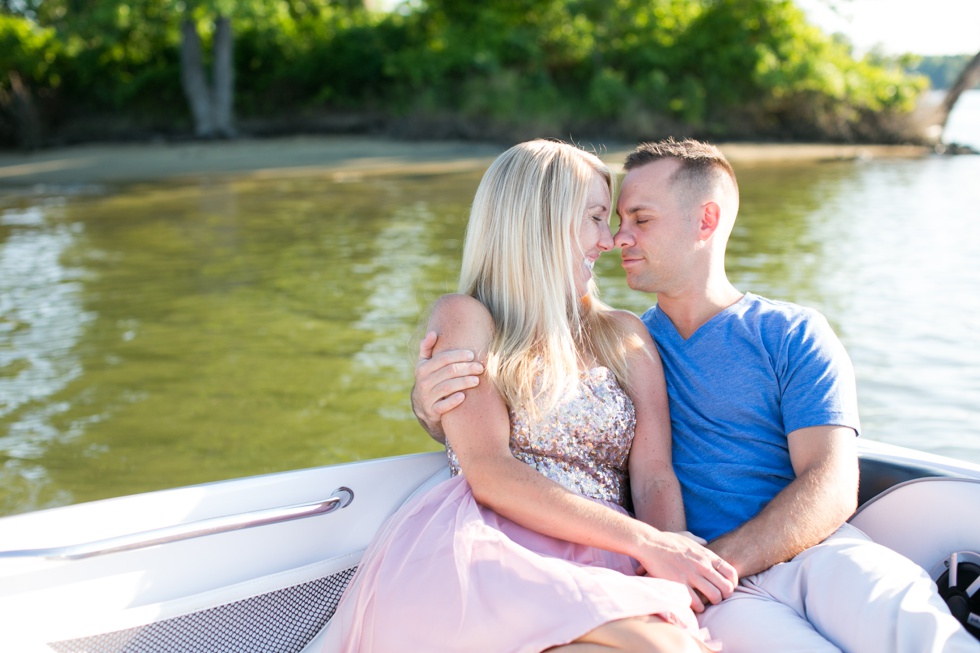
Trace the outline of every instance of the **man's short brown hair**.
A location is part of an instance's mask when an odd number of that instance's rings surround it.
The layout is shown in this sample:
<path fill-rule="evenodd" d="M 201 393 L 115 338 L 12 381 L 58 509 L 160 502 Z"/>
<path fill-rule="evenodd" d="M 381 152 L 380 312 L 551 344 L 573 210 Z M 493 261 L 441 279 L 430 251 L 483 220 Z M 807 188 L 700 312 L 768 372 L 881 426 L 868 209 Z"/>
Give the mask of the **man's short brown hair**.
<path fill-rule="evenodd" d="M 627 155 L 623 168 L 628 171 L 662 159 L 675 159 L 682 163 L 676 174 L 676 178 L 694 183 L 707 181 L 715 169 L 724 170 L 732 180 L 737 197 L 738 187 L 734 170 L 730 163 L 724 155 L 716 146 L 692 139 L 676 141 L 671 137 L 657 142 L 642 143 Z"/>

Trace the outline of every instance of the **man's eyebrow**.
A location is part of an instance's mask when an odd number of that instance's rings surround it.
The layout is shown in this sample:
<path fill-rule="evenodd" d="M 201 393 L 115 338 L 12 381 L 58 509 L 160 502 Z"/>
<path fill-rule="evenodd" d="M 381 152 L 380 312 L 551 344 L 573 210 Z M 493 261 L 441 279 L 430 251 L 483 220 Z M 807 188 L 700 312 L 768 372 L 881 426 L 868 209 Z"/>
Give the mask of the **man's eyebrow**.
<path fill-rule="evenodd" d="M 625 213 L 627 215 L 631 215 L 642 210 L 649 210 L 652 208 L 643 204 L 627 208 L 625 212 L 622 212 L 617 209 L 617 213 L 621 215 Z"/>

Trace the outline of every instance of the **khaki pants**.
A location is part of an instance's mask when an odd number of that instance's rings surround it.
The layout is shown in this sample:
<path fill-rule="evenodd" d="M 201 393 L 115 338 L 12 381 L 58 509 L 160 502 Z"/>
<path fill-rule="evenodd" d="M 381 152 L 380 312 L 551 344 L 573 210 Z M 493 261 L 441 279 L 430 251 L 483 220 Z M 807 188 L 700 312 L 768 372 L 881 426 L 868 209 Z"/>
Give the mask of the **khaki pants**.
<path fill-rule="evenodd" d="M 700 625 L 709 629 L 712 638 L 720 640 L 725 653 L 783 653 L 806 652 L 885 653 L 980 652 L 980 643 L 961 627 L 948 611 L 929 575 L 917 565 L 903 556 L 875 543 L 856 527 L 846 524 L 825 541 L 801 553 L 792 560 L 742 580 L 732 596 L 718 605 L 709 607 L 699 618 Z"/>

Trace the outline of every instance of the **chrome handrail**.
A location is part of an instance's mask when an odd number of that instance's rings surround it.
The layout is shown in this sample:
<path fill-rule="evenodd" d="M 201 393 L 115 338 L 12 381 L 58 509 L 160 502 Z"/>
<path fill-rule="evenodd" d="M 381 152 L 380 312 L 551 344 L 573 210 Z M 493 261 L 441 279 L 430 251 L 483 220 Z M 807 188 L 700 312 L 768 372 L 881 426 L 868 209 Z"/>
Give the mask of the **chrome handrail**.
<path fill-rule="evenodd" d="M 327 514 L 346 507 L 353 501 L 354 493 L 349 487 L 339 487 L 329 498 L 318 501 L 206 519 L 83 543 L 57 547 L 6 551 L 0 552 L 0 560 L 26 558 L 41 558 L 51 560 L 79 560 L 108 554 L 134 550 L 206 536 Z"/>

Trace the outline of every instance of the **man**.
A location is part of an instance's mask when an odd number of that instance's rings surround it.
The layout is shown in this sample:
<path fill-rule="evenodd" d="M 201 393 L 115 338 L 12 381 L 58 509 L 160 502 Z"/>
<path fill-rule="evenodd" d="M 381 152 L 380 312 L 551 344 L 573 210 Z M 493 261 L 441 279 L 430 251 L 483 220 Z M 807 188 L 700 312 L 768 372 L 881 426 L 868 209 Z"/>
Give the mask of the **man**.
<path fill-rule="evenodd" d="M 659 349 L 667 381 L 673 436 L 673 463 L 683 491 L 688 528 L 737 569 L 742 582 L 732 597 L 706 609 L 699 619 L 728 653 L 811 651 L 980 651 L 979 645 L 949 613 L 927 574 L 910 560 L 874 543 L 846 521 L 856 507 L 858 472 L 855 437 L 859 430 L 854 375 L 846 353 L 824 318 L 812 310 L 739 292 L 728 280 L 724 267 L 725 252 L 740 202 L 734 171 L 717 148 L 693 140 L 642 144 L 627 157 L 617 209 L 621 222 L 616 238 L 630 288 L 657 294 L 657 304 L 642 316 Z M 437 438 L 439 417 L 463 401 L 463 390 L 478 384 L 480 369 L 467 352 L 447 352 L 427 361 L 434 339 L 430 334 L 423 343 L 412 402 L 421 423 Z"/>

